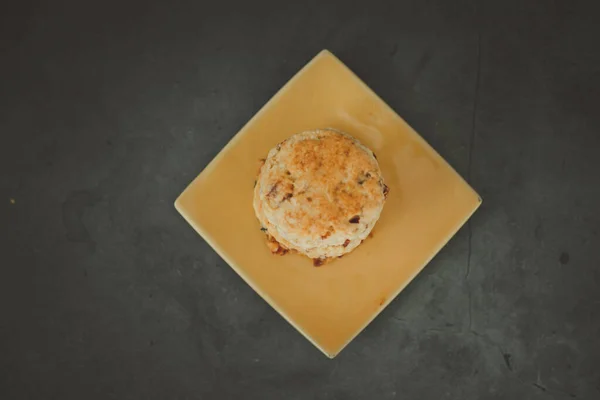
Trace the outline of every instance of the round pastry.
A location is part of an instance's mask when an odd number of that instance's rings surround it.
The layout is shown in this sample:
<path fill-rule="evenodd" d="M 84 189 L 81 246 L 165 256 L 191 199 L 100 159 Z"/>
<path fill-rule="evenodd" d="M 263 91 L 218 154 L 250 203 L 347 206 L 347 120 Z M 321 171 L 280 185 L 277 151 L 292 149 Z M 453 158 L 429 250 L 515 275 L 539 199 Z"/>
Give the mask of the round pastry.
<path fill-rule="evenodd" d="M 319 129 L 295 134 L 272 149 L 260 168 L 254 191 L 254 207 L 256 215 L 268 237 L 268 243 L 272 253 L 283 254 L 292 249 L 313 259 L 316 266 L 329 259 L 342 256 L 356 248 L 369 234 L 380 216 L 388 190 L 384 182 L 375 154 L 350 135 L 330 129 Z"/>

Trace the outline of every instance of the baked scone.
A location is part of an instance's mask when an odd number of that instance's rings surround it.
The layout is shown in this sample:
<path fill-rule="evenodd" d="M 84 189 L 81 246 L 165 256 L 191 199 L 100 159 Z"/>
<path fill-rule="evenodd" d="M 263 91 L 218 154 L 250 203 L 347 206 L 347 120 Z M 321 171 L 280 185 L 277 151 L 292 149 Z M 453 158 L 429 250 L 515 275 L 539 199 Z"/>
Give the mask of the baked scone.
<path fill-rule="evenodd" d="M 375 154 L 350 135 L 330 129 L 320 129 L 296 134 L 272 148 L 260 168 L 254 191 L 254 207 L 256 215 L 268 237 L 268 245 L 273 253 L 283 254 L 292 249 L 313 259 L 316 266 L 320 265 L 329 259 L 342 256 L 356 248 L 368 236 L 381 214 L 388 190 L 384 182 Z"/>

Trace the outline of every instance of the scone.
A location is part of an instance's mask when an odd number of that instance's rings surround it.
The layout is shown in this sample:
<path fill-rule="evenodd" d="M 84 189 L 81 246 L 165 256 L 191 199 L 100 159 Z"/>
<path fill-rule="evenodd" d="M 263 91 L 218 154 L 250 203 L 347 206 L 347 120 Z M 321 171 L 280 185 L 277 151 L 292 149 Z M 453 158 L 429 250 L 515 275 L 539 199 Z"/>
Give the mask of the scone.
<path fill-rule="evenodd" d="M 267 235 L 269 247 L 273 253 L 284 254 L 291 249 L 314 259 L 314 265 L 320 265 L 329 259 L 339 257 L 354 250 L 370 233 L 381 214 L 387 195 L 388 189 L 384 182 L 375 154 L 350 135 L 330 129 L 321 129 L 295 134 L 272 149 L 260 168 L 254 191 L 254 210 L 263 230 Z"/>

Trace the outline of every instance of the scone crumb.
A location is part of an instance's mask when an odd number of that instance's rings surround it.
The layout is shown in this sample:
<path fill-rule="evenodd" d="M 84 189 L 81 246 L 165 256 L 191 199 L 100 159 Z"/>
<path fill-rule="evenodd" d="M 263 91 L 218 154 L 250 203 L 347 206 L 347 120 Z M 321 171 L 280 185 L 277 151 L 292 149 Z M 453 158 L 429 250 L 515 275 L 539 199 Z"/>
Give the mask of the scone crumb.
<path fill-rule="evenodd" d="M 267 245 L 272 254 L 279 255 L 284 255 L 288 253 L 288 249 L 284 247 L 271 236 L 267 234 Z"/>
<path fill-rule="evenodd" d="M 313 265 L 316 267 L 322 266 L 325 262 L 327 260 L 320 258 L 317 258 L 313 259 Z"/>

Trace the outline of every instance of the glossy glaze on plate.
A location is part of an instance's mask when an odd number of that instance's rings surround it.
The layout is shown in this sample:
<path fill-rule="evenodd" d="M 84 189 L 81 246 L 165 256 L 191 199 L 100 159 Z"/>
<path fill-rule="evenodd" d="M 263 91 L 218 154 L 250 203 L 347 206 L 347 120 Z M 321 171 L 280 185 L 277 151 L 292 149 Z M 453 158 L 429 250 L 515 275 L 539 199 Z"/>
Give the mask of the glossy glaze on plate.
<path fill-rule="evenodd" d="M 426 142 L 329 51 L 322 51 L 275 95 L 240 131 L 178 198 L 175 204 L 178 211 L 243 279 L 296 328 L 329 357 L 333 357 L 361 331 L 422 269 L 468 219 L 481 203 L 479 196 Z M 322 127 L 331 127 L 351 134 L 376 153 L 384 177 L 391 190 L 380 219 L 373 232 L 373 237 L 344 258 L 320 268 L 314 268 L 307 258 L 297 255 L 275 256 L 269 252 L 252 207 L 253 189 L 258 159 L 264 156 L 274 145 L 295 133 Z"/>

